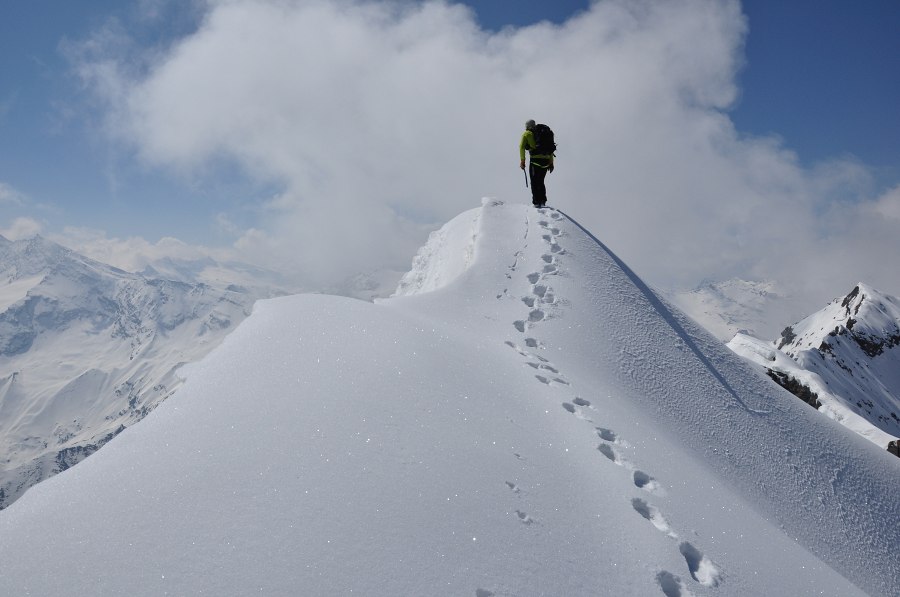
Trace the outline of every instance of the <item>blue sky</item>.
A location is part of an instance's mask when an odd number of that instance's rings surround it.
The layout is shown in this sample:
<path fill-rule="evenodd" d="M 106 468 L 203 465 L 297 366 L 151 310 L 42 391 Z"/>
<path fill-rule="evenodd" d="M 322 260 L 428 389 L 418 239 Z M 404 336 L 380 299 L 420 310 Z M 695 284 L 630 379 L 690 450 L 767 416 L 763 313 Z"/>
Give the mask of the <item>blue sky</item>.
<path fill-rule="evenodd" d="M 900 4 L 895 0 L 865 0 L 858 2 L 836 0 L 743 0 L 742 7 L 750 23 L 745 55 L 747 62 L 739 77 L 742 93 L 740 100 L 729 112 L 739 129 L 749 134 L 778 134 L 809 163 L 844 154 L 851 154 L 878 169 L 882 185 L 900 180 L 900 119 L 897 108 L 900 104 Z M 518 2 L 513 10 L 508 3 L 496 1 L 468 2 L 477 10 L 481 24 L 494 29 L 509 25 L 522 25 L 545 19 L 560 22 L 591 5 L 587 0 L 559 0 L 555 2 Z"/>
<path fill-rule="evenodd" d="M 677 19 L 662 0 L 602 1 L 590 16 L 591 2 L 574 0 L 501 2 L 472 0 L 475 20 L 457 11 L 438 11 L 415 22 L 459 29 L 446 42 L 457 54 L 441 54 L 424 41 L 397 63 L 415 65 L 420 58 L 437 56 L 446 72 L 461 74 L 454 57 L 495 59 L 501 46 L 509 80 L 533 85 L 526 67 L 515 63 L 534 39 L 550 39 L 553 46 L 538 50 L 558 61 L 536 69 L 552 80 L 563 64 L 585 62 L 585 74 L 573 74 L 571 94 L 583 93 L 579 83 L 602 71 L 616 76 L 596 84 L 596 111 L 626 109 L 626 102 L 657 87 L 698 98 L 693 106 L 678 98 L 651 105 L 660 112 L 634 113 L 631 130 L 636 139 L 651 122 L 655 133 L 679 127 L 701 113 L 707 126 L 719 128 L 707 140 L 710 145 L 734 144 L 722 153 L 734 160 L 765 145 L 776 171 L 793 168 L 778 185 L 795 191 L 801 202 L 817 192 L 831 201 L 872 202 L 873 209 L 894 213 L 889 194 L 900 182 L 900 34 L 900 5 L 894 0 L 841 1 L 837 0 L 746 0 L 739 5 L 725 0 L 680 0 Z M 301 197 L 300 190 L 317 174 L 301 174 L 278 165 L 286 148 L 254 151 L 271 139 L 261 137 L 246 151 L 240 139 L 223 138 L 221 128 L 241 117 L 242 105 L 222 117 L 218 129 L 176 138 L 178 131 L 161 134 L 139 126 L 158 121 L 161 106 L 193 101 L 198 94 L 164 88 L 168 80 L 191 66 L 180 59 L 205 40 L 226 51 L 212 26 L 198 32 L 200 15 L 226 15 L 224 4 L 165 0 L 86 0 L 78 1 L 4 2 L 0 14 L 0 229 L 13 237 L 30 231 L 82 239 L 69 243 L 86 250 L 88 240 L 140 238 L 151 246 L 164 236 L 207 247 L 244 247 L 276 232 L 274 212 L 293 201 L 325 204 L 351 189 L 336 179 L 366 174 L 365 164 L 323 164 L 322 172 L 335 171 L 334 196 Z M 383 200 L 419 243 L 416 225 L 432 225 L 478 199 L 470 196 L 439 207 L 405 200 L 427 186 L 425 179 L 406 186 L 394 184 L 403 169 L 389 178 L 393 196 Z M 564 111 L 556 90 L 504 99 L 514 145 L 524 114 L 542 119 L 539 109 L 557 124 L 574 121 L 567 136 L 597 116 L 586 102 L 583 115 Z M 608 64 L 603 48 L 618 50 L 616 35 L 606 32 L 596 56 L 587 57 L 567 48 L 567 39 L 593 35 L 630 10 L 622 25 L 636 42 L 625 44 L 620 64 Z M 689 57 L 657 75 L 662 79 L 675 69 L 671 87 L 643 77 L 652 70 L 638 46 L 671 36 L 676 55 Z M 709 264 L 710 275 L 767 275 L 736 249 L 728 264 Z M 444 173 L 450 168 L 430 163 L 443 158 L 423 145 L 440 146 L 442 138 L 423 137 L 411 170 Z M 274 87 L 307 75 L 288 59 L 263 85 Z M 360 27 L 388 27 L 400 37 L 409 14 L 393 14 Z M 762 170 L 734 176 L 755 181 L 747 197 L 758 197 L 770 184 Z M 364 54 L 344 38 L 337 69 Z M 826 220 L 808 223 L 820 233 L 817 242 L 840 233 Z M 381 130 L 380 116 L 353 114 L 366 122 L 355 130 Z M 698 194 L 689 181 L 671 180 L 660 188 L 683 187 L 683 198 Z M 592 191 L 596 178 L 584 172 L 583 188 L 559 176 L 575 192 Z M 192 113 L 212 117 L 226 103 L 214 100 Z M 547 36 L 528 27 L 544 19 L 560 26 Z M 472 99 L 472 89 L 448 87 L 461 96 L 450 111 Z M 328 20 L 339 28 L 357 18 L 339 11 Z M 811 214 L 834 213 L 835 204 L 809 204 Z M 486 182 L 484 192 L 508 193 L 514 188 Z M 248 3 L 236 3 L 246 8 L 248 22 L 264 17 Z M 693 26 L 711 39 L 690 38 L 683 33 Z M 487 78 L 483 87 L 500 96 L 506 92 Z M 422 109 L 423 124 L 445 117 Z M 486 138 L 477 142 L 489 147 L 510 141 Z M 145 99 L 156 89 L 161 102 L 153 107 Z M 310 64 L 326 67 L 331 56 L 321 55 Z M 666 163 L 662 154 L 653 172 L 660 177 Z M 404 243 L 391 259 L 398 260 L 410 250 Z M 766 242 L 745 231 L 744 243 Z M 247 70 L 258 73 L 280 57 Z M 735 221 L 720 224 L 727 230 L 743 227 Z M 355 66 L 358 74 L 381 65 Z M 323 0 L 310 0 L 308 6 L 328 6 Z M 644 151 L 636 145 L 634 168 Z M 736 160 L 720 170 L 744 167 Z M 354 81 L 334 91 L 340 96 Z M 700 276 L 693 268 L 684 280 Z M 654 60 L 668 60 L 665 49 Z"/>

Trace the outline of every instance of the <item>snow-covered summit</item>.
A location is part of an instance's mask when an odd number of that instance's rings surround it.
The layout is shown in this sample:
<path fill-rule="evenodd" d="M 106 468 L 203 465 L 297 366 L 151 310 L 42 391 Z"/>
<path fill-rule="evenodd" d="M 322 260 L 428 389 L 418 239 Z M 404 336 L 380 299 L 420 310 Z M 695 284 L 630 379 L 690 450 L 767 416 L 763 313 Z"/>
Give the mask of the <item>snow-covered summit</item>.
<path fill-rule="evenodd" d="M 897 460 L 797 401 L 664 302 L 596 239 L 562 213 L 491 201 L 453 221 L 423 249 L 399 296 L 377 303 L 310 294 L 259 302 L 249 318 L 203 361 L 187 368 L 187 380 L 175 395 L 88 460 L 36 487 L 0 515 L 0 594 L 417 595 L 612 595 L 660 596 L 764 595 L 888 595 L 900 592 L 894 549 L 900 542 Z"/>
<path fill-rule="evenodd" d="M 75 260 L 92 261 L 85 258 L 79 258 L 77 254 L 70 250 L 44 238 L 39 234 L 25 239 L 12 241 L 0 236 L 0 268 L 0 276 L 10 282 L 39 273 L 53 266 L 66 260 Z"/>
<path fill-rule="evenodd" d="M 802 351 L 814 348 L 835 355 L 836 360 L 850 363 L 860 351 L 871 359 L 900 344 L 900 300 L 880 292 L 863 283 L 858 283 L 848 295 L 834 300 L 822 310 L 785 329 L 777 341 L 778 348 L 796 358 Z M 842 347 L 849 349 L 849 353 L 839 355 L 834 352 Z"/>

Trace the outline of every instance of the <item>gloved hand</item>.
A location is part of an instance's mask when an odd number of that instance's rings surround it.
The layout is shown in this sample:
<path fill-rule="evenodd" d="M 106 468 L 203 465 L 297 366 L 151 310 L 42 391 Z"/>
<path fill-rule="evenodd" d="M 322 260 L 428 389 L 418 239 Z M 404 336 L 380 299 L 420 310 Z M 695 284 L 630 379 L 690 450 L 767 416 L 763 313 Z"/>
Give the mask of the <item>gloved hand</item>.
<path fill-rule="evenodd" d="M 552 163 L 551 162 L 548 168 L 548 172 L 552 173 L 554 170 L 554 164 Z"/>
<path fill-rule="evenodd" d="M 520 161 L 520 169 L 524 170 L 525 168 L 525 161 L 524 159 Z"/>

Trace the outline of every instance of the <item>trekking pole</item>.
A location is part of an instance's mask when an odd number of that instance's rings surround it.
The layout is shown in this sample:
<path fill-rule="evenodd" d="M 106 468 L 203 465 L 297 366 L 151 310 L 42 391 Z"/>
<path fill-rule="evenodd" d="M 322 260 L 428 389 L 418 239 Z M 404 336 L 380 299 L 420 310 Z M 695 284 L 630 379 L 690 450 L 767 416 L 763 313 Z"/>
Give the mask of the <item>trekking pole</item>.
<path fill-rule="evenodd" d="M 525 179 L 526 187 L 527 189 L 529 186 L 528 177 L 528 173 L 523 168 L 523 174 L 525 175 Z"/>

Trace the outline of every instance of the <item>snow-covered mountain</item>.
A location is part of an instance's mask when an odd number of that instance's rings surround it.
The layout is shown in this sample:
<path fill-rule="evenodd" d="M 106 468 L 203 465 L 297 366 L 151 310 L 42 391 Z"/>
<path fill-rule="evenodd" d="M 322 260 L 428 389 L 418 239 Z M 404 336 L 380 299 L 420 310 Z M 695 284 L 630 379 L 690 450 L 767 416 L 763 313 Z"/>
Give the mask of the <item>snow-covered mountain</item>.
<path fill-rule="evenodd" d="M 726 342 L 732 339 L 737 332 L 742 331 L 756 337 L 772 337 L 780 328 L 772 322 L 777 321 L 776 315 L 790 309 L 791 298 L 783 293 L 774 281 L 749 281 L 735 278 L 730 280 L 705 282 L 694 289 L 667 293 L 667 298 L 683 311 L 721 340 Z"/>
<path fill-rule="evenodd" d="M 200 359 L 249 314 L 255 299 L 269 295 L 267 290 L 245 286 L 220 287 L 128 273 L 86 258 L 38 236 L 27 240 L 12 242 L 0 237 L 0 509 L 10 504 L 31 486 L 87 457 L 125 428 L 141 419 L 178 386 L 175 370 L 182 364 Z"/>
<path fill-rule="evenodd" d="M 884 448 L 900 436 L 900 301 L 860 282 L 847 296 L 836 299 L 822 310 L 783 330 L 779 338 L 773 342 L 764 342 L 746 334 L 739 334 L 728 344 L 733 350 L 765 368 L 773 378 L 803 397 L 813 406 Z"/>
<path fill-rule="evenodd" d="M 186 383 L 139 424 L 127 429 L 91 458 L 35 487 L 0 515 L 0 594 L 157 595 L 335 595 L 590 596 L 900 595 L 900 571 L 894 558 L 900 541 L 900 467 L 896 458 L 804 405 L 677 310 L 671 309 L 602 244 L 561 212 L 490 202 L 460 216 L 432 236 L 394 298 L 376 303 L 322 295 L 303 295 L 260 301 L 247 319 L 201 362 L 185 367 Z"/>

